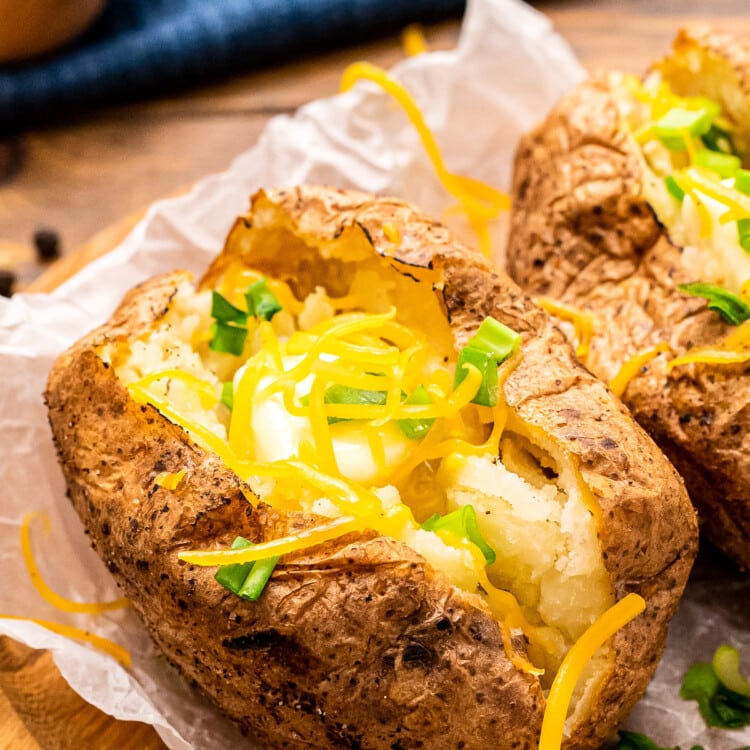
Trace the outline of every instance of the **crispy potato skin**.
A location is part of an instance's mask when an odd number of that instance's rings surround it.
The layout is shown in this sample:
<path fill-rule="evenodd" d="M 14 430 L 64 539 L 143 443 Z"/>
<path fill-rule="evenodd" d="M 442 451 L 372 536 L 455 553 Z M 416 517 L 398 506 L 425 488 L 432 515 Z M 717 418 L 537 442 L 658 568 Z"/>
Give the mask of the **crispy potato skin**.
<path fill-rule="evenodd" d="M 551 296 L 593 312 L 598 322 L 586 366 L 605 381 L 611 380 L 623 364 L 637 352 L 667 340 L 675 357 L 689 348 L 718 341 L 731 329 L 700 300 L 680 294 L 676 285 L 696 280 L 680 265 L 680 253 L 642 195 L 641 170 L 634 142 L 622 126 L 610 77 L 602 73 L 589 79 L 562 100 L 539 126 L 522 138 L 517 151 L 513 184 L 514 206 L 508 250 L 508 273 L 529 293 Z M 733 557 L 744 570 L 750 568 L 750 371 L 746 365 L 724 366 L 697 364 L 680 367 L 668 374 L 664 355 L 643 367 L 622 396 L 637 421 L 649 432 L 684 477 L 707 537 Z M 714 90 L 717 76 L 734 78 L 747 108 L 750 97 L 750 46 L 701 26 L 680 31 L 674 43 L 675 54 L 654 66 L 689 95 Z M 695 59 L 700 59 L 701 77 L 695 73 Z"/>
<path fill-rule="evenodd" d="M 258 542 L 316 523 L 316 517 L 277 511 L 243 498 L 241 481 L 214 455 L 194 444 L 185 432 L 149 406 L 138 406 L 95 350 L 104 342 L 142 335 L 166 312 L 183 273 L 159 277 L 130 292 L 112 319 L 59 358 L 50 374 L 47 395 L 51 425 L 73 502 L 94 544 L 168 658 L 245 731 L 269 747 L 352 748 L 537 748 L 545 697 L 536 678 L 515 671 L 504 652 L 497 622 L 404 545 L 371 532 L 351 535 L 282 560 L 257 604 L 243 601 L 216 585 L 212 571 L 177 562 L 179 549 L 228 545 L 239 534 Z M 558 328 L 506 277 L 493 272 L 482 258 L 459 245 L 444 227 L 427 219 L 406 203 L 350 192 L 309 187 L 256 193 L 250 213 L 239 220 L 204 283 L 210 284 L 235 254 L 271 273 L 275 260 L 254 258 L 244 239 L 248 233 L 283 224 L 299 236 L 324 242 L 346 233 L 363 234 L 371 251 L 385 257 L 395 273 L 428 275 L 460 346 L 489 314 L 524 333 L 524 358 L 505 386 L 512 412 L 532 429 L 541 429 L 577 457 L 582 475 L 602 509 L 601 539 L 604 559 L 618 597 L 635 590 L 647 599 L 647 611 L 615 635 L 612 662 L 589 714 L 576 728 L 568 748 L 597 748 L 645 690 L 663 648 L 667 622 L 676 607 L 696 551 L 696 522 L 680 479 L 655 446 L 605 387 L 577 363 Z M 189 473 L 174 492 L 153 485 L 157 473 L 184 469 Z M 381 230 L 384 222 L 395 224 L 403 241 L 395 251 Z M 284 267 L 295 274 L 295 257 L 286 257 Z"/>

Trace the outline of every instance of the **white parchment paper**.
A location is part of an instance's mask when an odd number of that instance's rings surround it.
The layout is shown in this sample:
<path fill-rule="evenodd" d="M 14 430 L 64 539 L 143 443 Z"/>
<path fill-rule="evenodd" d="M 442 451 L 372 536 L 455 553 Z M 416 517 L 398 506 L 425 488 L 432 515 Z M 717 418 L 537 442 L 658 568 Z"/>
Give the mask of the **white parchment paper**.
<path fill-rule="evenodd" d="M 353 92 L 308 104 L 291 117 L 277 117 L 270 122 L 257 145 L 238 157 L 225 173 L 203 179 L 187 196 L 154 204 L 143 221 L 118 249 L 83 270 L 51 295 L 19 295 L 0 302 L 0 566 L 0 614 L 34 617 L 84 627 L 128 647 L 134 660 L 129 673 L 101 653 L 27 622 L 0 619 L 0 632 L 34 647 L 50 649 L 63 675 L 83 697 L 115 717 L 152 723 L 170 748 L 255 747 L 212 709 L 159 656 L 136 616 L 129 609 L 93 617 L 60 613 L 36 595 L 20 555 L 19 526 L 28 510 L 45 510 L 52 520 L 52 534 L 45 539 L 41 525 L 33 527 L 36 554 L 48 583 L 61 594 L 88 602 L 117 597 L 116 587 L 90 546 L 65 496 L 65 487 L 54 453 L 41 394 L 52 359 L 75 340 L 108 317 L 126 289 L 154 274 L 182 267 L 200 274 L 220 248 L 234 217 L 246 208 L 249 194 L 259 187 L 314 183 L 350 187 L 405 197 L 439 217 L 451 204 L 398 105 L 372 85 L 360 84 Z M 542 117 L 555 101 L 583 77 L 583 71 L 563 40 L 552 31 L 547 19 L 516 0 L 474 0 L 469 6 L 457 49 L 405 60 L 392 72 L 414 95 L 438 139 L 450 169 L 507 188 L 513 150 L 519 135 Z M 628 726 L 671 746 L 701 741 L 708 750 L 728 750 L 750 742 L 750 733 L 707 732 L 693 704 L 683 703 L 676 693 L 687 664 L 697 659 L 708 660 L 717 644 L 728 641 L 750 652 L 750 584 L 717 558 L 705 561 L 673 624 L 667 656 L 645 698 L 637 708 Z M 497 226 L 495 245 L 502 246 L 502 226 Z"/>

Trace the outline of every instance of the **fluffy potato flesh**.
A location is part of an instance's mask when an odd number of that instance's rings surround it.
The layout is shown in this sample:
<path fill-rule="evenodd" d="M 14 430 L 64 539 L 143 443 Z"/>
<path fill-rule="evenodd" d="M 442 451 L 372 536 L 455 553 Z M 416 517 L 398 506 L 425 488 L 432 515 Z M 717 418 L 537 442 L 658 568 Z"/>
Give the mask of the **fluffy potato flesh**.
<path fill-rule="evenodd" d="M 621 628 L 587 665 L 567 715 L 565 747 L 597 748 L 644 691 L 661 651 L 667 628 L 695 554 L 695 524 L 683 490 L 671 467 L 599 382 L 579 366 L 550 319 L 445 230 L 400 201 L 316 188 L 259 192 L 248 215 L 238 220 L 223 251 L 195 291 L 183 272 L 156 279 L 131 292 L 108 324 L 89 335 L 56 362 L 46 391 L 52 425 L 73 502 L 101 553 L 164 652 L 234 720 L 271 747 L 448 748 L 537 748 L 548 688 L 563 658 L 592 621 L 630 591 L 647 599 L 646 613 Z M 259 544 L 302 539 L 345 519 L 349 533 L 310 547 L 289 547 L 256 602 L 245 601 L 216 583 L 213 568 L 188 563 L 179 556 L 227 550 L 237 535 Z M 477 372 L 454 384 L 457 355 L 490 315 L 522 335 L 521 351 L 499 367 L 499 402 L 493 407 L 471 403 Z M 213 289 L 230 305 L 243 306 L 243 292 L 262 274 L 283 309 L 267 321 L 239 312 L 247 331 L 236 355 L 216 351 Z M 469 506 L 474 508 L 480 535 L 422 524 Z M 331 384 L 371 393 L 373 413 L 326 396 Z M 430 404 L 409 402 L 421 386 Z M 229 389 L 234 399 L 231 409 L 218 401 Z"/>

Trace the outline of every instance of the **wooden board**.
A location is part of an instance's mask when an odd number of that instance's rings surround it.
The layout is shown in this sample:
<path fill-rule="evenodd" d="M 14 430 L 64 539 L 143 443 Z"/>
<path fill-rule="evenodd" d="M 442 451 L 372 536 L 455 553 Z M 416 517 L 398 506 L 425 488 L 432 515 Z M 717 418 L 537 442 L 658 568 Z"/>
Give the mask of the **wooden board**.
<path fill-rule="evenodd" d="M 33 291 L 50 291 L 91 260 L 118 245 L 152 201 L 225 166 L 238 153 L 252 146 L 271 115 L 291 112 L 309 99 L 335 94 L 343 67 L 356 59 L 367 59 L 388 67 L 403 56 L 397 38 L 334 52 L 269 70 L 238 76 L 225 82 L 165 98 L 102 111 L 64 126 L 41 129 L 0 141 L 0 266 L 10 258 L 28 268 L 36 263 L 29 240 L 35 229 L 52 226 L 61 236 L 66 256 L 30 285 Z M 0 750 L 47 750 L 89 748 L 104 750 L 165 747 L 151 727 L 118 722 L 87 704 L 68 687 L 47 654 L 0 637 Z M 750 21 L 744 0 L 632 0 L 626 4 L 620 0 L 549 0 L 535 5 L 548 13 L 588 68 L 613 67 L 640 73 L 647 61 L 666 50 L 676 28 L 685 20 L 707 19 L 750 37 Z M 426 30 L 432 48 L 451 48 L 459 35 L 459 23 L 448 23 Z"/>
<path fill-rule="evenodd" d="M 96 748 L 100 750 L 159 750 L 165 746 L 152 727 L 138 723 L 117 721 L 86 702 L 70 688 L 55 666 L 49 652 L 31 649 L 7 637 L 0 637 L 0 750 L 84 750 Z"/>

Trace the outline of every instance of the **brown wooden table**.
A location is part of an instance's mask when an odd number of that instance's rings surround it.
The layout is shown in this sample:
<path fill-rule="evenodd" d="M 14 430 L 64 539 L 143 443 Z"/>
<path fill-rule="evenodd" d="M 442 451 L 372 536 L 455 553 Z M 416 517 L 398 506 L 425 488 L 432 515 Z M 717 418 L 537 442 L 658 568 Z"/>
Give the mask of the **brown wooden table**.
<path fill-rule="evenodd" d="M 74 269 L 117 244 L 150 201 L 179 191 L 204 175 L 225 168 L 235 155 L 253 145 L 271 115 L 290 112 L 311 99 L 336 93 L 342 69 L 353 60 L 364 59 L 388 67 L 404 56 L 397 38 L 392 38 L 246 75 L 178 95 L 105 110 L 64 126 L 31 131 L 0 142 L 0 268 L 14 267 L 26 285 L 44 269 L 36 260 L 30 239 L 36 230 L 48 228 L 58 232 L 66 258 L 34 283 L 35 289 L 49 290 Z M 101 750 L 164 747 L 151 728 L 114 721 L 80 699 L 65 684 L 46 653 L 33 651 L 0 637 L 0 749 L 96 748 Z M 750 37 L 750 17 L 745 0 L 555 0 L 535 4 L 551 18 L 588 68 L 611 67 L 639 73 L 650 59 L 665 51 L 678 25 L 685 20 L 707 20 Z M 425 30 L 432 48 L 451 48 L 458 37 L 459 23 L 445 23 Z"/>

